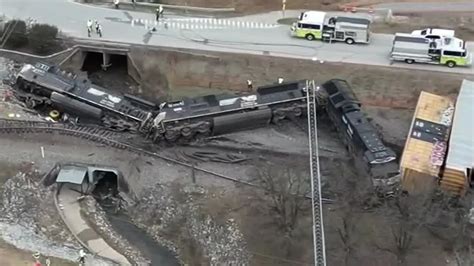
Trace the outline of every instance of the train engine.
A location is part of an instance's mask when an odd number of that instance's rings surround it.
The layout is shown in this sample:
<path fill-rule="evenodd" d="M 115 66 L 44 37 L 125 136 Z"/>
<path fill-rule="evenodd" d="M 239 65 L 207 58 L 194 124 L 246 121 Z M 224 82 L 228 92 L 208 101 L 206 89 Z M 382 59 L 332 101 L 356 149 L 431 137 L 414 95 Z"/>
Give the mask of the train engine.
<path fill-rule="evenodd" d="M 179 139 L 189 139 L 202 136 L 216 135 L 265 125 L 271 122 L 275 123 L 289 117 L 298 117 L 303 115 L 306 108 L 305 98 L 306 84 L 305 80 L 288 82 L 259 87 L 255 93 L 241 96 L 221 95 L 211 95 L 172 102 L 162 103 L 160 107 L 160 112 L 154 120 L 154 128 L 153 137 L 156 141 L 163 139 L 170 141 L 175 141 Z"/>
<path fill-rule="evenodd" d="M 29 108 L 36 108 L 45 106 L 49 106 L 71 116 L 78 118 L 82 118 L 115 130 L 148 132 L 153 122 L 154 114 L 158 111 L 158 107 L 153 103 L 144 100 L 130 95 L 119 95 L 111 92 L 99 86 L 93 84 L 85 77 L 79 77 L 75 74 L 69 73 L 51 65 L 40 63 L 36 63 L 35 65 L 25 64 L 16 77 L 17 95 L 20 100 L 24 101 Z"/>
<path fill-rule="evenodd" d="M 330 119 L 334 124 L 349 152 L 358 162 L 361 157 L 364 170 L 370 174 L 373 183 L 376 188 L 388 188 L 397 183 L 399 179 L 399 166 L 397 162 L 397 157 L 394 151 L 384 145 L 378 132 L 374 126 L 370 123 L 361 109 L 361 105 L 349 85 L 345 80 L 337 79 L 332 79 L 321 85 L 328 96 L 326 107 L 327 113 Z"/>

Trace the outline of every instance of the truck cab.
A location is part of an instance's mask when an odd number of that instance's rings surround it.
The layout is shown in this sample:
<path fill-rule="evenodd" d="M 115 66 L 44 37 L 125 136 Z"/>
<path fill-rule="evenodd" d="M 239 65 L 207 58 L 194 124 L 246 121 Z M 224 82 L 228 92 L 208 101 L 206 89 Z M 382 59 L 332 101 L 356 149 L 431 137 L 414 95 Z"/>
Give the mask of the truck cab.
<path fill-rule="evenodd" d="M 301 13 L 297 22 L 295 22 L 291 28 L 291 35 L 295 37 L 305 38 L 308 40 L 320 39 L 327 42 L 338 41 L 345 42 L 349 44 L 360 43 L 369 43 L 370 35 L 370 27 L 371 21 L 368 19 L 356 16 L 336 16 L 328 17 L 326 12 L 316 11 L 307 11 Z"/>
<path fill-rule="evenodd" d="M 326 12 L 316 11 L 306 11 L 301 13 L 299 17 L 297 22 L 293 23 L 291 30 L 291 35 L 296 37 L 305 38 L 308 40 L 322 39 L 322 32 L 324 27 L 324 23 L 326 15 Z"/>

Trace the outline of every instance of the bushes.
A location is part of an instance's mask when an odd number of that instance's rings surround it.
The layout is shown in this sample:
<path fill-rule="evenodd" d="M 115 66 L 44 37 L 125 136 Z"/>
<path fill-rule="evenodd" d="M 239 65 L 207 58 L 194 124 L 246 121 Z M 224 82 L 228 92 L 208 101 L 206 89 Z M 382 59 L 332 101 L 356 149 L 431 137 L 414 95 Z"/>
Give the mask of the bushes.
<path fill-rule="evenodd" d="M 51 25 L 45 24 L 33 24 L 29 29 L 24 21 L 18 20 L 12 20 L 7 22 L 2 33 L 2 34 L 9 38 L 5 44 L 5 48 L 12 49 L 16 49 L 28 47 L 35 53 L 41 54 L 45 54 L 50 53 L 55 50 L 59 46 L 56 39 L 58 32 L 57 27 Z M 13 32 L 8 37 L 8 33 L 13 26 Z"/>
<path fill-rule="evenodd" d="M 53 51 L 56 45 L 56 39 L 58 32 L 57 27 L 46 24 L 34 24 L 29 31 L 28 36 L 29 43 L 34 52 L 41 54 L 49 53 L 49 52 Z"/>
<path fill-rule="evenodd" d="M 8 22 L 7 22 L 2 33 L 2 36 L 5 35 L 4 38 L 8 37 L 8 33 L 11 29 L 13 26 L 13 31 L 10 35 L 7 42 L 5 43 L 6 48 L 13 48 L 11 49 L 20 48 L 25 46 L 28 44 L 28 40 L 26 36 L 27 30 L 26 24 L 24 21 L 18 20 L 12 20 Z"/>

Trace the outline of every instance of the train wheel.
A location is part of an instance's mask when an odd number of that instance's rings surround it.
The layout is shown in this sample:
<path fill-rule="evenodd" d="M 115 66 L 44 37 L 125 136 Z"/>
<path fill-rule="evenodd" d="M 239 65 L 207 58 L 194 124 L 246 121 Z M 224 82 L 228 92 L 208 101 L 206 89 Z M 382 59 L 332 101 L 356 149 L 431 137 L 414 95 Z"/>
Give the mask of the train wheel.
<path fill-rule="evenodd" d="M 280 110 L 275 110 L 273 114 L 273 117 L 272 122 L 276 124 L 277 123 L 281 120 L 283 120 L 285 118 L 285 114 L 284 111 Z"/>
<path fill-rule="evenodd" d="M 298 117 L 302 115 L 303 112 L 301 107 L 295 107 L 294 106 L 293 111 L 294 116 Z"/>
<path fill-rule="evenodd" d="M 179 138 L 180 134 L 180 133 L 174 130 L 167 130 L 165 133 L 165 139 L 170 142 L 174 142 L 175 141 Z"/>
<path fill-rule="evenodd" d="M 210 126 L 209 122 L 205 122 L 201 124 L 197 127 L 198 134 L 199 133 L 203 133 L 201 134 L 210 133 Z"/>
<path fill-rule="evenodd" d="M 25 103 L 28 108 L 33 109 L 37 106 L 38 102 L 37 104 L 37 101 L 30 97 L 27 98 Z"/>
<path fill-rule="evenodd" d="M 191 128 L 187 127 L 185 127 L 181 129 L 181 134 L 182 136 L 187 138 L 187 137 L 191 136 L 193 132 Z"/>

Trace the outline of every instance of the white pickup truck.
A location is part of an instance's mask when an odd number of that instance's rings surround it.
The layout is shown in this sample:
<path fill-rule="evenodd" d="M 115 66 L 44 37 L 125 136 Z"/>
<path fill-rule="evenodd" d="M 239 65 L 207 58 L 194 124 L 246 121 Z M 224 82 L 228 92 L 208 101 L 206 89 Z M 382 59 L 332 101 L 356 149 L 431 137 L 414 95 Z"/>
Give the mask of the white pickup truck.
<path fill-rule="evenodd" d="M 452 38 L 456 35 L 454 30 L 443 29 L 429 28 L 428 28 L 420 30 L 416 30 L 411 33 L 413 35 L 422 36 L 429 39 L 434 40 L 440 39 L 444 37 L 447 38 Z"/>

